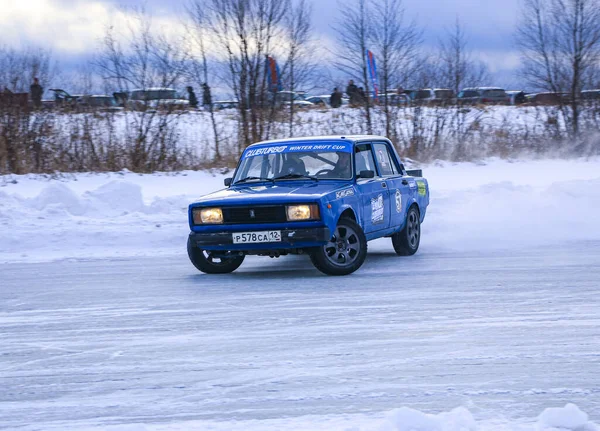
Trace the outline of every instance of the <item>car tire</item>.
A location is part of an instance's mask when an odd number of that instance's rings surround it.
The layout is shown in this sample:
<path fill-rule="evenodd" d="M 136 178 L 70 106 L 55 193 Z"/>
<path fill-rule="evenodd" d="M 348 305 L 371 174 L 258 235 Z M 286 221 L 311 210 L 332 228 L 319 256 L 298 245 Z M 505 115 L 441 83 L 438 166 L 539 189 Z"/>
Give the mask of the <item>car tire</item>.
<path fill-rule="evenodd" d="M 335 233 L 327 244 L 316 248 L 311 252 L 310 257 L 313 264 L 318 270 L 325 274 L 329 275 L 338 276 L 351 274 L 360 268 L 365 260 L 367 252 L 367 241 L 364 233 L 361 227 L 354 220 L 347 218 L 342 218 L 338 223 Z"/>
<path fill-rule="evenodd" d="M 407 256 L 414 255 L 417 251 L 419 247 L 421 234 L 420 225 L 420 215 L 417 207 L 414 205 L 409 208 L 407 213 L 406 222 L 404 228 L 400 231 L 392 235 L 392 243 L 396 253 L 401 256 Z"/>
<path fill-rule="evenodd" d="M 219 274 L 230 273 L 238 269 L 245 259 L 245 255 L 232 254 L 231 257 L 213 257 L 210 252 L 199 248 L 192 243 L 191 238 L 188 238 L 187 246 L 187 250 L 189 258 L 192 263 L 198 270 L 207 274 Z"/>

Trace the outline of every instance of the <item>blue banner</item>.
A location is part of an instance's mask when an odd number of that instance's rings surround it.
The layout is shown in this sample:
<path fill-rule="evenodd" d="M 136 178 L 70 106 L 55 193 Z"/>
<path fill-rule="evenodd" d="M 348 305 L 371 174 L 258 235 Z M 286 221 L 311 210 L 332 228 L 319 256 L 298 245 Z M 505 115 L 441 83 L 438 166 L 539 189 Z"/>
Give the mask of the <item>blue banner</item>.
<path fill-rule="evenodd" d="M 377 72 L 375 58 L 373 54 L 370 50 L 366 50 L 366 54 L 367 66 L 371 80 L 373 89 L 373 97 L 376 101 L 378 98 L 378 87 Z"/>

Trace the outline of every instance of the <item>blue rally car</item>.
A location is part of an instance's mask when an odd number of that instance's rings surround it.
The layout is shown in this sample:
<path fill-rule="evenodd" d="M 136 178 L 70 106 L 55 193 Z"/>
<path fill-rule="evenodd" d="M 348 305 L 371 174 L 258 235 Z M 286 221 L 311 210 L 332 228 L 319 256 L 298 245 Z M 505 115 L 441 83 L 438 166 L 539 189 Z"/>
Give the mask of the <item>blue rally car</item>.
<path fill-rule="evenodd" d="M 390 141 L 379 136 L 337 136 L 301 138 L 261 142 L 250 146 L 243 152 L 234 176 L 225 180 L 225 189 L 205 196 L 189 206 L 190 233 L 187 247 L 190 260 L 199 271 L 212 274 L 233 272 L 241 265 L 246 255 L 257 255 L 275 257 L 288 254 L 307 254 L 316 268 L 328 275 L 347 275 L 359 269 L 366 257 L 368 241 L 382 237 L 390 237 L 397 255 L 413 255 L 418 250 L 422 223 L 429 203 L 429 188 L 420 171 L 406 171 Z"/>

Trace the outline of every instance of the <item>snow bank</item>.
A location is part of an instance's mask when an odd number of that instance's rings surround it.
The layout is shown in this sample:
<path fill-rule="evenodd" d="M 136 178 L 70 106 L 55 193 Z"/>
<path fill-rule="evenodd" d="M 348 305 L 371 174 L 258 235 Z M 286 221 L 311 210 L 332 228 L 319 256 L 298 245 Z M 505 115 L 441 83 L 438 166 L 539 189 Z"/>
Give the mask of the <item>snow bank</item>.
<path fill-rule="evenodd" d="M 469 410 L 463 407 L 459 407 L 451 411 L 437 414 L 429 414 L 406 407 L 400 408 L 384 414 L 362 414 L 338 416 L 307 416 L 278 419 L 217 421 L 192 421 L 152 424 L 141 423 L 122 425 L 83 426 L 74 428 L 83 431 L 96 431 L 100 429 L 108 431 L 266 431 L 274 430 L 299 431 L 325 430 L 330 431 L 600 431 L 599 426 L 587 420 L 587 415 L 571 403 L 562 408 L 548 408 L 539 417 L 537 422 L 530 419 L 508 420 L 502 417 L 477 421 Z"/>
<path fill-rule="evenodd" d="M 563 408 L 548 408 L 539 416 L 537 424 L 537 431 L 599 431 L 600 429 L 597 425 L 588 420 L 588 415 L 580 410 L 575 404 L 568 404 Z"/>
<path fill-rule="evenodd" d="M 139 175 L 128 172 L 106 174 L 76 174 L 55 178 L 29 175 L 0 177 L 0 261 L 36 261 L 69 258 L 89 258 L 184 254 L 187 231 L 187 206 L 200 196 L 221 188 L 225 177 L 232 173 L 210 172 L 183 172 L 176 174 Z M 559 245 L 569 241 L 600 240 L 600 159 L 587 160 L 487 161 L 479 163 L 437 163 L 423 167 L 431 188 L 431 203 L 423 229 L 422 252 L 447 252 L 455 250 L 487 251 Z M 387 241 L 373 243 L 372 248 L 392 251 Z"/>

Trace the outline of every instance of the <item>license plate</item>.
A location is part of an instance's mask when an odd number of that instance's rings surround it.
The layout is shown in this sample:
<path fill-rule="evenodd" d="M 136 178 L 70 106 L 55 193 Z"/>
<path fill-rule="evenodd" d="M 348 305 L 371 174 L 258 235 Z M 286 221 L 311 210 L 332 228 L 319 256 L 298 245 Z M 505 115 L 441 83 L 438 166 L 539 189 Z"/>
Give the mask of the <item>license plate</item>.
<path fill-rule="evenodd" d="M 232 234 L 233 244 L 256 243 L 260 243 L 281 242 L 281 231 L 265 231 L 261 232 L 241 232 Z"/>

